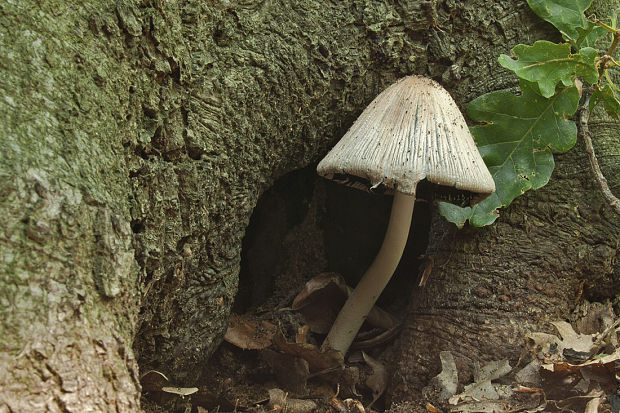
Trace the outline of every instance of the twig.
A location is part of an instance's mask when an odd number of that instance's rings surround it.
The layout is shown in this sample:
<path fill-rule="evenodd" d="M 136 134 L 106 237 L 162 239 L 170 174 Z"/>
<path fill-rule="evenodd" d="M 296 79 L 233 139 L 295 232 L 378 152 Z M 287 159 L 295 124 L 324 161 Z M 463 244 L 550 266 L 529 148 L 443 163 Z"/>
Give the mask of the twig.
<path fill-rule="evenodd" d="M 600 334 L 593 344 L 593 351 L 595 351 L 590 353 L 592 354 L 596 354 L 603 346 L 605 338 L 613 332 L 615 332 L 616 328 L 620 325 L 620 319 L 617 319 L 612 325 L 607 328 L 601 333 Z"/>
<path fill-rule="evenodd" d="M 342 370 L 345 368 L 342 366 L 333 366 L 335 367 L 330 367 L 313 373 L 308 376 L 307 379 L 309 379 L 326 374 L 335 371 Z M 337 396 L 339 390 L 338 386 L 338 390 L 335 397 Z"/>
<path fill-rule="evenodd" d="M 588 123 L 590 114 L 589 107 L 591 94 L 589 90 L 585 94 L 585 100 L 579 111 L 579 130 L 578 135 L 584 142 L 586 150 L 590 163 L 593 172 L 598 185 L 601 190 L 604 197 L 619 215 L 620 213 L 620 201 L 611 191 L 607 180 L 604 176 L 601 170 L 594 150 Z"/>
<path fill-rule="evenodd" d="M 620 42 L 620 30 L 613 28 L 608 25 L 597 19 L 593 22 L 604 28 L 613 34 L 613 38 L 612 43 L 607 53 L 607 54 L 611 56 Z"/>
<path fill-rule="evenodd" d="M 351 348 L 356 350 L 372 348 L 373 347 L 384 344 L 392 340 L 397 334 L 401 330 L 402 324 L 398 324 L 373 338 L 367 340 L 361 341 L 353 342 Z"/>

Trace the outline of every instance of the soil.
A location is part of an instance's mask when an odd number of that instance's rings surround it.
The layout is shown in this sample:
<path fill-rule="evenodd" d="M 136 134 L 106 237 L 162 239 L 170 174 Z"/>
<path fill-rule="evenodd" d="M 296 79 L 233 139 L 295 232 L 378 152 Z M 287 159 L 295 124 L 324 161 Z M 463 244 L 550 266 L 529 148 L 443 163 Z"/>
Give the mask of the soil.
<path fill-rule="evenodd" d="M 620 400 L 614 393 L 618 383 L 613 377 L 614 365 L 620 357 L 617 332 L 620 321 L 614 314 L 613 306 L 609 303 L 583 303 L 575 313 L 572 320 L 576 330 L 574 339 L 565 338 L 557 343 L 576 346 L 578 341 L 615 323 L 600 353 L 612 354 L 596 366 L 593 358 L 580 360 L 570 359 L 565 349 L 560 357 L 569 359 L 572 365 L 553 356 L 553 348 L 538 340 L 532 342 L 530 357 L 524 357 L 520 365 L 511 368 L 507 360 L 496 362 L 490 370 L 500 371 L 503 365 L 506 370 L 495 375 L 486 385 L 495 390 L 509 389 L 513 391 L 510 397 L 479 401 L 460 404 L 464 410 L 455 410 L 442 395 L 449 370 L 442 357 L 443 372 L 428 383 L 423 399 L 419 403 L 407 402 L 388 405 L 384 394 L 389 394 L 389 379 L 398 360 L 397 347 L 392 341 L 366 350 L 372 358 L 365 360 L 360 350 L 350 352 L 344 369 L 308 375 L 308 365 L 295 362 L 298 358 L 271 350 L 272 347 L 255 350 L 244 349 L 224 341 L 205 367 L 200 384 L 192 395 L 186 397 L 158 391 L 143 393 L 143 406 L 147 412 L 274 412 L 278 411 L 297 412 L 392 412 L 491 411 L 475 409 L 474 403 L 480 408 L 510 407 L 514 412 L 543 407 L 545 411 L 584 411 L 588 402 L 598 404 L 598 412 L 614 412 Z M 258 315 L 255 311 L 241 316 L 253 320 L 268 320 L 278 327 L 279 331 L 294 331 L 304 324 L 300 316 L 285 307 Z M 544 373 L 544 369 L 537 370 L 544 357 L 556 358 L 555 371 Z M 488 379 L 477 379 L 475 383 L 465 387 L 459 384 L 459 397 L 475 390 Z M 582 381 L 589 378 L 589 395 L 576 395 L 575 389 L 584 385 L 573 382 L 577 376 Z M 280 404 L 274 403 L 274 394 L 277 390 L 286 400 Z M 321 337 L 315 335 L 308 339 L 309 344 L 319 345 Z M 385 374 L 376 374 L 382 367 L 386 368 Z M 530 386 L 522 386 L 523 380 L 532 382 Z M 373 391 L 380 396 L 374 403 Z M 295 337 L 287 337 L 288 341 L 295 342 Z M 489 364 L 480 371 L 489 370 Z M 366 406 L 363 410 L 354 406 Z M 594 380 L 593 372 L 599 377 Z"/>

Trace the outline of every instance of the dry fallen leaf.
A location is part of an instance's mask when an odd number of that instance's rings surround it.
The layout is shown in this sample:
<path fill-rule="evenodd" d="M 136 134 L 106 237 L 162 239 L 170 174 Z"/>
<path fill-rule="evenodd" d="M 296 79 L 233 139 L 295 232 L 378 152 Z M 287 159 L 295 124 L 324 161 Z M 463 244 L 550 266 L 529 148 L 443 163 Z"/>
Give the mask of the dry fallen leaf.
<path fill-rule="evenodd" d="M 198 392 L 192 395 L 192 401 L 195 406 L 199 406 L 209 411 L 221 411 L 225 412 L 237 410 L 238 411 L 242 411 L 246 408 L 237 404 L 239 403 L 234 403 L 227 399 L 222 388 L 216 391 L 211 391 L 206 385 L 199 388 Z"/>
<path fill-rule="evenodd" d="M 308 335 L 310 328 L 307 324 L 297 329 L 298 330 L 295 338 L 295 342 L 299 344 L 304 344 L 308 342 Z"/>
<path fill-rule="evenodd" d="M 484 400 L 498 400 L 510 397 L 512 391 L 509 386 L 493 384 L 492 381 L 504 376 L 512 370 L 511 366 L 506 359 L 501 361 L 494 361 L 486 364 L 484 367 L 475 369 L 474 374 L 474 383 L 467 385 L 462 393 L 453 396 L 449 398 L 449 404 L 456 405 L 462 401 L 466 402 Z M 476 411 L 474 410 L 462 410 L 465 411 Z M 458 407 L 463 407 L 460 403 Z M 476 408 L 483 408 L 479 406 Z"/>
<path fill-rule="evenodd" d="M 546 401 L 544 407 L 545 411 L 584 411 L 597 412 L 601 403 L 604 412 L 610 410 L 604 402 L 607 393 L 607 401 L 611 404 L 613 395 L 618 387 L 616 366 L 620 361 L 620 349 L 616 349 L 613 354 L 602 356 L 590 356 L 597 348 L 591 335 L 576 333 L 570 324 L 561 321 L 552 323 L 561 335 L 562 339 L 541 333 L 533 333 L 530 337 L 539 348 L 538 357 L 546 362 L 539 370 L 542 388 Z"/>
<path fill-rule="evenodd" d="M 620 362 L 620 349 L 617 349 L 613 354 L 602 357 L 596 358 L 585 363 L 575 365 L 567 362 L 557 362 L 550 364 L 543 365 L 541 369 L 541 375 L 550 398 L 555 399 L 560 399 L 577 394 L 586 394 L 590 389 L 595 388 L 602 389 L 608 394 L 613 393 L 617 387 L 616 368 L 616 364 Z"/>
<path fill-rule="evenodd" d="M 482 401 L 474 401 L 460 404 L 451 408 L 449 412 L 468 413 L 491 413 L 504 412 L 508 411 L 508 403 L 503 401 L 495 401 L 486 400 Z"/>
<path fill-rule="evenodd" d="M 347 409 L 347 413 L 365 413 L 366 410 L 360 401 L 355 399 L 348 398 L 343 401 L 343 403 L 346 407 Z"/>
<path fill-rule="evenodd" d="M 278 328 L 274 325 L 264 320 L 255 320 L 251 319 L 247 316 L 235 314 L 231 314 L 228 327 L 224 337 L 224 340 L 240 348 L 248 350 L 263 349 L 271 345 L 273 336 Z"/>
<path fill-rule="evenodd" d="M 345 282 L 341 274 L 330 272 L 319 274 L 307 282 L 302 290 L 295 298 L 292 304 L 291 308 L 301 313 L 312 332 L 319 334 L 327 334 L 348 296 L 352 290 Z M 376 306 L 373 306 L 366 320 L 367 324 L 385 329 L 389 329 L 393 327 L 397 324 L 396 320 L 390 314 Z"/>
<path fill-rule="evenodd" d="M 320 377 L 329 382 L 339 387 L 339 394 L 344 397 L 349 397 L 354 396 L 359 397 L 361 396 L 356 389 L 360 382 L 360 377 L 359 368 L 356 366 L 350 366 L 339 369 L 330 371 Z"/>
<path fill-rule="evenodd" d="M 198 388 L 194 387 L 184 388 L 186 387 L 174 387 L 170 386 L 168 387 L 162 387 L 162 391 L 167 393 L 176 394 L 181 396 L 185 396 L 193 394 L 197 392 L 198 392 Z"/>
<path fill-rule="evenodd" d="M 449 398 L 450 411 L 463 413 L 504 411 L 551 412 L 582 412 L 593 413 L 614 412 L 615 394 L 618 388 L 617 367 L 620 363 L 620 349 L 616 349 L 612 354 L 601 356 L 589 356 L 603 346 L 597 347 L 592 335 L 576 333 L 569 323 L 560 321 L 553 323 L 560 336 L 542 333 L 529 333 L 528 338 L 535 344 L 534 353 L 537 357 L 520 370 L 513 372 L 507 361 L 493 362 L 474 370 L 474 383 L 467 385 L 462 392 Z M 499 384 L 495 381 L 503 377 L 502 382 L 512 382 L 511 386 Z M 442 358 L 442 368 L 446 371 L 447 362 Z M 578 363 L 566 361 L 582 360 L 584 356 L 587 361 Z M 441 374 L 432 379 L 438 383 Z M 615 328 L 612 322 L 610 328 Z"/>
<path fill-rule="evenodd" d="M 427 402 L 425 405 L 426 410 L 431 413 L 442 413 L 441 410 L 440 410 L 431 404 Z"/>
<path fill-rule="evenodd" d="M 161 391 L 163 387 L 169 383 L 169 379 L 162 373 L 158 371 L 154 370 L 150 370 L 145 373 L 140 377 L 140 381 L 143 391 Z"/>
<path fill-rule="evenodd" d="M 314 372 L 344 366 L 344 358 L 340 352 L 336 350 L 331 350 L 323 352 L 315 345 L 307 343 L 298 343 L 288 342 L 280 330 L 273 337 L 273 342 L 274 346 L 279 352 L 300 357 L 308 362 L 310 372 Z"/>
<path fill-rule="evenodd" d="M 590 335 L 579 334 L 575 332 L 572 326 L 568 323 L 564 321 L 551 322 L 556 327 L 562 338 L 562 349 L 570 349 L 577 352 L 589 353 L 592 349 L 594 342 L 593 337 Z"/>
<path fill-rule="evenodd" d="M 528 338 L 537 346 L 537 354 L 538 358 L 546 362 L 563 361 L 566 356 L 579 359 L 587 359 L 593 350 L 594 342 L 592 335 L 577 334 L 569 323 L 563 321 L 551 322 L 559 332 L 561 339 L 554 335 L 544 333 L 536 332 L 528 334 Z"/>
<path fill-rule="evenodd" d="M 384 392 L 388 384 L 389 376 L 386 368 L 382 363 L 363 352 L 361 353 L 365 361 L 372 370 L 372 374 L 366 379 L 365 384 L 373 391 L 373 399 L 369 406 L 372 406 L 381 396 Z"/>
<path fill-rule="evenodd" d="M 541 365 L 540 361 L 538 359 L 534 359 L 515 374 L 515 378 L 518 383 L 524 385 L 526 384 L 540 386 L 540 375 L 539 373 Z"/>
<path fill-rule="evenodd" d="M 435 377 L 440 389 L 439 400 L 444 400 L 452 396 L 456 393 L 458 385 L 458 373 L 453 355 L 448 351 L 440 351 L 440 359 L 442 367 L 441 373 Z"/>
<path fill-rule="evenodd" d="M 343 405 L 345 404 L 334 396 L 330 401 L 330 406 L 332 410 L 336 413 L 349 413 L 347 406 Z"/>
<path fill-rule="evenodd" d="M 319 274 L 307 282 L 302 290 L 295 298 L 291 307 L 301 313 L 313 332 L 320 334 L 326 334 L 329 330 L 348 295 L 348 288 L 343 278 L 339 274 L 331 272 Z"/>
<path fill-rule="evenodd" d="M 288 397 L 288 394 L 280 389 L 271 389 L 268 391 L 269 395 L 269 408 L 276 412 L 297 413 L 309 413 L 315 410 L 317 407 L 316 403 L 310 400 L 302 400 Z"/>
<path fill-rule="evenodd" d="M 504 376 L 510 372 L 512 368 L 507 360 L 503 360 L 499 361 L 492 361 L 486 364 L 481 368 L 476 368 L 474 372 L 474 381 L 478 382 L 486 380 L 492 381 Z"/>
<path fill-rule="evenodd" d="M 359 383 L 359 369 L 354 366 L 345 367 L 343 354 L 336 350 L 321 351 L 317 346 L 307 343 L 298 343 L 288 342 L 280 330 L 274 335 L 273 342 L 274 347 L 278 352 L 298 357 L 307 361 L 310 374 L 309 378 L 320 376 L 325 380 L 339 385 L 343 393 L 349 395 L 358 395 L 356 387 Z"/>
<path fill-rule="evenodd" d="M 423 257 L 425 261 L 425 267 L 424 269 L 418 286 L 420 287 L 424 287 L 431 273 L 434 266 L 434 257 L 430 255 L 425 255 L 427 256 L 423 256 Z"/>
<path fill-rule="evenodd" d="M 402 324 L 395 324 L 393 327 L 377 334 L 378 329 L 374 329 L 360 333 L 356 337 L 350 348 L 352 350 L 364 350 L 384 345 L 395 339 L 402 327 Z"/>
<path fill-rule="evenodd" d="M 594 391 L 594 390 L 585 395 L 581 396 L 564 397 L 560 400 L 547 400 L 547 409 L 544 411 L 576 412 L 585 412 L 587 407 L 588 403 L 594 399 L 600 399 L 605 396 L 603 391 Z"/>
<path fill-rule="evenodd" d="M 590 400 L 586 405 L 586 407 L 584 413 L 598 413 L 598 409 L 601 401 L 601 397 L 597 397 Z"/>
<path fill-rule="evenodd" d="M 286 390 L 298 395 L 307 393 L 306 384 L 309 374 L 309 366 L 307 361 L 299 357 L 288 354 L 284 354 L 268 349 L 261 350 L 261 355 L 270 367 L 276 377 L 278 384 Z"/>
<path fill-rule="evenodd" d="M 216 394 L 212 392 L 204 386 L 199 389 L 194 387 L 189 388 L 170 385 L 168 378 L 161 372 L 154 370 L 150 370 L 142 375 L 140 381 L 143 391 L 148 391 L 153 393 L 154 400 L 162 400 L 161 398 L 166 396 L 170 398 L 175 397 L 171 395 L 177 395 L 182 397 L 192 395 L 192 402 L 197 408 L 210 409 L 221 409 L 225 411 L 233 410 L 234 405 L 220 395 Z"/>
<path fill-rule="evenodd" d="M 602 365 L 606 366 L 611 369 L 613 369 L 612 365 L 620 360 L 620 348 L 617 348 L 613 354 L 607 355 L 600 357 L 596 357 L 584 363 L 578 364 L 571 364 L 567 362 L 558 362 L 551 364 L 546 364 L 542 367 L 551 371 L 568 371 L 575 372 L 585 367 L 589 366 L 598 365 Z"/>

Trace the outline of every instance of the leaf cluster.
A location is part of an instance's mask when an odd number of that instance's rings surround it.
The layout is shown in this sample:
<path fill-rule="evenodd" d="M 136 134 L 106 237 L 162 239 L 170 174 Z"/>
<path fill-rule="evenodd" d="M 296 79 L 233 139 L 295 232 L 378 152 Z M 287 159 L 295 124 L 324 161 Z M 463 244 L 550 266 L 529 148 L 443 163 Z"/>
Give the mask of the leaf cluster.
<path fill-rule="evenodd" d="M 498 60 L 499 64 L 518 75 L 521 93 L 516 95 L 507 91 L 495 91 L 476 98 L 467 105 L 467 112 L 470 118 L 479 124 L 470 128 L 479 150 L 495 181 L 497 192 L 472 207 L 461 207 L 444 202 L 438 202 L 439 211 L 447 220 L 461 227 L 467 222 L 478 227 L 492 224 L 499 217 L 498 209 L 507 206 L 517 197 L 531 189 L 537 189 L 547 184 L 554 168 L 553 152 L 565 152 L 574 146 L 577 136 L 577 126 L 570 118 L 578 109 L 584 82 L 591 94 L 589 110 L 600 103 L 613 118 L 620 116 L 619 88 L 610 80 L 608 71 L 619 67 L 613 56 L 620 40 L 620 31 L 616 29 L 617 11 L 614 11 L 607 22 L 584 15 L 592 0 L 528 0 L 528 4 L 537 15 L 557 28 L 566 42 L 557 44 L 549 41 L 537 41 L 532 45 L 519 44 L 512 49 L 513 56 L 501 55 Z M 603 36 L 612 36 L 611 45 L 606 51 L 597 50 L 597 43 Z"/>

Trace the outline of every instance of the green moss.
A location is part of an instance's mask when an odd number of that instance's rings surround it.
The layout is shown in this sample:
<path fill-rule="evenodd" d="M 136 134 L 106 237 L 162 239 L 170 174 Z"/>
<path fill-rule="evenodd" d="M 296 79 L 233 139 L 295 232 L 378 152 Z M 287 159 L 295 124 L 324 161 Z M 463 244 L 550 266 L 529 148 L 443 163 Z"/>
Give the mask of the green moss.
<path fill-rule="evenodd" d="M 98 292 L 92 270 L 103 255 L 95 248 L 102 233 L 97 227 L 97 216 L 100 210 L 112 211 L 118 222 L 129 219 L 128 200 L 128 173 L 121 144 L 133 134 L 129 120 L 136 113 L 128 94 L 135 70 L 128 62 L 118 58 L 123 38 L 106 33 L 105 22 L 114 20 L 114 8 L 105 2 L 75 2 L 53 1 L 28 4 L 19 1 L 1 5 L 3 18 L 0 27 L 0 53 L 4 57 L 0 67 L 3 80 L 0 84 L 0 178 L 0 213 L 6 232 L 0 241 L 3 258 L 0 262 L 0 298 L 3 302 L 0 329 L 0 346 L 3 352 L 14 354 L 27 351 L 34 336 L 43 343 L 61 333 L 85 337 L 98 331 L 103 323 L 116 323 L 117 327 L 105 334 L 117 334 L 130 342 L 137 309 L 137 265 L 124 272 L 126 279 L 119 281 L 124 291 L 117 301 L 111 302 Z M 134 254 L 131 245 L 124 244 L 112 252 L 113 260 L 124 254 Z M 100 29 L 96 28 L 94 13 L 104 14 Z M 122 239 L 115 231 L 109 229 L 106 236 Z"/>

